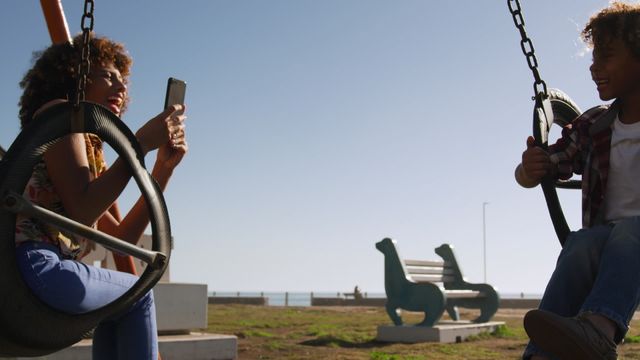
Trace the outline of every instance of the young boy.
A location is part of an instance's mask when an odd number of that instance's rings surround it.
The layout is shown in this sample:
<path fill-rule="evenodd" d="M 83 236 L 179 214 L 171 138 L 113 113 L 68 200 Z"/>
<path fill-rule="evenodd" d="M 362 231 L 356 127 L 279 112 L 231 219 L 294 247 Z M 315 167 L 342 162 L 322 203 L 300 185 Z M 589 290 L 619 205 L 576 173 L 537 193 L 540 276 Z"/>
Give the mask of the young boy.
<path fill-rule="evenodd" d="M 595 107 L 585 112 L 564 129 L 561 137 L 547 152 L 533 145 L 533 138 L 527 138 L 527 147 L 522 156 L 522 163 L 516 168 L 516 181 L 524 187 L 534 187 L 547 175 L 566 180 L 574 173 L 582 174 L 583 228 L 570 234 L 560 254 L 556 267 L 544 293 L 539 309 L 531 311 L 525 316 L 524 326 L 531 339 L 523 355 L 523 359 L 617 359 L 616 347 L 623 339 L 628 329 L 628 325 L 640 298 L 640 4 L 613 3 L 590 19 L 582 33 L 583 40 L 593 48 L 593 61 L 590 70 L 601 100 L 615 100 L 611 105 Z"/>

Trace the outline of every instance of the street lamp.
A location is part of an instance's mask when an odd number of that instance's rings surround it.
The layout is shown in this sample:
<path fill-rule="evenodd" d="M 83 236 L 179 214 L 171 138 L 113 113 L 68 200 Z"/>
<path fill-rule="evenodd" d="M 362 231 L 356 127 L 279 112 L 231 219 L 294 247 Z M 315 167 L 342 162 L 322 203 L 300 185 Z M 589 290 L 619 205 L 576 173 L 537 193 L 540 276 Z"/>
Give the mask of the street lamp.
<path fill-rule="evenodd" d="M 487 279 L 486 260 L 486 205 L 490 204 L 488 203 L 490 202 L 483 202 L 483 258 L 484 278 L 484 283 L 487 283 Z"/>

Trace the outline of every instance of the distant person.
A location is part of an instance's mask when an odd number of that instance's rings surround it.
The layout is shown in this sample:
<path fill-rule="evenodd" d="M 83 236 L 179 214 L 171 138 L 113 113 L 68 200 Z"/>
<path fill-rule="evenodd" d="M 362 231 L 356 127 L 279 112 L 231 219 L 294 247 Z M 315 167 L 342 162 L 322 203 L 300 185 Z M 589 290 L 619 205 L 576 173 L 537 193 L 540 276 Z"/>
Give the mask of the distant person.
<path fill-rule="evenodd" d="M 594 50 L 590 71 L 601 100 L 615 100 L 612 104 L 595 107 L 588 110 L 563 129 L 562 137 L 546 151 L 535 146 L 532 136 L 527 139 L 527 147 L 522 156 L 522 163 L 516 168 L 516 181 L 524 187 L 535 187 L 546 176 L 562 179 L 569 179 L 573 173 L 582 174 L 583 228 L 569 235 L 559 256 L 554 272 L 547 286 L 538 310 L 532 310 L 525 316 L 524 326 L 531 339 L 523 355 L 523 359 L 617 359 L 617 345 L 623 340 L 639 300 L 640 288 L 640 167 L 640 5 L 614 2 L 591 18 L 582 31 L 582 38 Z"/>
<path fill-rule="evenodd" d="M 72 134 L 62 138 L 50 147 L 35 167 L 23 195 L 33 203 L 134 244 L 139 240 L 150 221 L 145 202 L 142 197 L 121 220 L 117 209 L 116 200 L 132 177 L 129 168 L 123 159 L 118 159 L 108 169 L 104 158 L 102 140 L 93 134 Z M 16 222 L 16 257 L 24 281 L 37 297 L 50 306 L 62 312 L 73 314 L 85 313 L 106 305 L 125 293 L 138 279 L 134 275 L 86 265 L 78 261 L 88 250 L 91 245 L 85 240 L 33 218 L 18 216 Z M 83 42 L 81 34 L 73 42 L 51 46 L 35 55 L 35 63 L 20 83 L 23 90 L 19 114 L 22 127 L 33 121 L 47 121 L 37 114 L 47 106 L 73 99 L 76 93 L 77 71 Z M 126 359 L 157 360 L 158 353 L 156 317 L 153 293 L 149 292 L 123 313 L 101 322 L 95 330 L 93 338 L 93 359 Z M 91 68 L 86 87 L 86 100 L 101 105 L 121 117 L 128 103 L 127 83 L 131 61 L 123 45 L 105 38 L 91 36 L 90 45 Z M 151 173 L 163 191 L 174 171 L 188 151 L 185 135 L 183 105 L 176 105 L 165 110 L 150 120 L 135 133 L 144 154 L 157 149 L 157 157 Z"/>
<path fill-rule="evenodd" d="M 362 299 L 362 294 L 358 286 L 356 285 L 354 289 L 354 298 L 355 300 L 359 300 Z"/>

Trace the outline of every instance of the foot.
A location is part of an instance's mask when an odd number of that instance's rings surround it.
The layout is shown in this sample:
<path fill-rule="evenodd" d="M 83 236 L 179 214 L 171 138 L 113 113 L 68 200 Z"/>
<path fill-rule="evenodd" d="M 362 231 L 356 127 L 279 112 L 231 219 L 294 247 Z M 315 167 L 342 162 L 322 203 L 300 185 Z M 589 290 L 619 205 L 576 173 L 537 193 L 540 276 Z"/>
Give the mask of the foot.
<path fill-rule="evenodd" d="M 573 318 L 567 318 L 542 310 L 532 310 L 525 315 L 524 326 L 527 333 L 533 342 L 546 352 L 553 354 L 564 360 L 580 359 L 585 360 L 617 360 L 616 344 L 597 328 L 583 314 Z"/>

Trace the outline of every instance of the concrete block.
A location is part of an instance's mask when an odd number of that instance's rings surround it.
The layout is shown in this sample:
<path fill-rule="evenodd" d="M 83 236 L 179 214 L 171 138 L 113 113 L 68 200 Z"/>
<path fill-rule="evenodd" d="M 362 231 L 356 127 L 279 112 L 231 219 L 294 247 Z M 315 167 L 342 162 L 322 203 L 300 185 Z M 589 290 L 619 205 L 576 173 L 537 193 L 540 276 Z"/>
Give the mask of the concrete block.
<path fill-rule="evenodd" d="M 207 311 L 208 307 L 207 296 L 207 284 L 175 283 L 165 283 L 159 282 L 154 288 L 154 299 L 156 304 L 156 308 L 158 331 L 160 334 L 167 333 L 189 333 L 190 330 L 199 329 L 205 329 L 207 326 Z"/>
<path fill-rule="evenodd" d="M 232 360 L 237 358 L 237 337 L 228 335 L 209 334 L 201 333 L 193 333 L 184 335 L 159 336 L 159 350 L 163 360 Z M 71 347 L 56 353 L 42 357 L 30 358 L 15 358 L 15 360 L 82 360 L 91 359 L 91 354 L 92 340 L 83 340 Z"/>
<path fill-rule="evenodd" d="M 476 335 L 485 332 L 492 332 L 505 323 L 496 321 L 484 323 L 474 323 L 467 321 L 443 321 L 433 327 L 429 327 L 406 325 L 401 326 L 387 325 L 378 326 L 376 340 L 384 342 L 416 343 L 423 342 L 430 342 L 449 343 L 460 342 L 472 335 Z"/>

